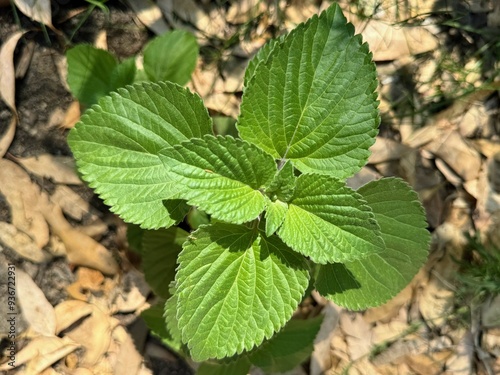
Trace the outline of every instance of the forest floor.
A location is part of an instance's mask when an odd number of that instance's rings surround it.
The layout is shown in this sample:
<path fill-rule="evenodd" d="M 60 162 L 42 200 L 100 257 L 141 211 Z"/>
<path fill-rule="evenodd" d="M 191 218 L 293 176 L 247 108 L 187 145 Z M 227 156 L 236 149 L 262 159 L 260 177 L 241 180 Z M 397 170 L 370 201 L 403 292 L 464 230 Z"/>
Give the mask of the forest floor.
<path fill-rule="evenodd" d="M 90 12 L 91 1 L 52 1 L 51 13 L 43 10 L 31 18 L 13 10 L 8 0 L 0 2 L 0 228 L 0 373 L 11 374 L 192 374 L 195 370 L 150 334 L 139 314 L 150 306 L 152 294 L 140 270 L 140 258 L 128 249 L 126 227 L 79 178 L 65 137 L 80 117 L 80 106 L 68 92 L 65 52 L 70 44 L 89 43 L 108 50 L 121 59 L 136 55 L 153 36 L 178 27 L 196 34 L 202 53 L 188 88 L 200 94 L 212 115 L 237 118 L 242 90 L 244 70 L 250 58 L 268 39 L 287 31 L 328 6 L 329 2 L 304 0 L 267 2 L 256 0 L 210 2 L 202 0 L 110 1 Z M 288 374 L 454 374 L 500 374 L 500 4 L 492 0 L 365 0 L 340 0 L 344 13 L 369 45 L 377 65 L 382 125 L 367 166 L 349 182 L 354 188 L 381 176 L 401 176 L 419 193 L 433 237 L 428 261 L 409 286 L 386 305 L 360 312 L 349 312 L 313 293 L 300 308 L 303 316 L 325 315 L 311 360 Z M 15 270 L 17 307 L 16 369 L 9 368 L 9 322 L 5 318 L 8 305 L 7 272 Z M 112 257 L 119 266 L 111 271 L 103 265 Z M 53 25 L 53 29 L 32 20 L 38 18 Z"/>

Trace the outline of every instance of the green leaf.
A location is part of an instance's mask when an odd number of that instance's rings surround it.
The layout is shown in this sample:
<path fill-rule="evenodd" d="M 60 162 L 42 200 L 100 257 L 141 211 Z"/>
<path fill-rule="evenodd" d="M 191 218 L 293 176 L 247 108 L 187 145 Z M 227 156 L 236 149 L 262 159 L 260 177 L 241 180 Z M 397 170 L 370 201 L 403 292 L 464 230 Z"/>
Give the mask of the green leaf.
<path fill-rule="evenodd" d="M 329 265 L 321 267 L 316 282 L 316 288 L 324 296 L 338 304 L 351 309 L 361 309 L 382 304 L 392 298 L 407 285 L 422 266 L 427 258 L 430 235 L 426 228 L 425 215 L 416 193 L 401 179 L 388 178 L 371 182 L 357 190 L 371 207 L 380 226 L 386 249 L 382 252 L 371 255 L 363 260 Z"/>
<path fill-rule="evenodd" d="M 191 34 L 185 31 L 179 30 L 174 30 L 157 37 L 147 44 L 144 50 L 144 69 L 149 79 L 154 82 L 163 81 L 170 81 L 180 85 L 184 85 L 189 81 L 196 66 L 199 50 L 196 38 Z"/>
<path fill-rule="evenodd" d="M 117 65 L 112 72 L 109 79 L 111 90 L 109 91 L 113 91 L 121 87 L 124 87 L 133 83 L 134 81 L 137 69 L 136 68 L 135 57 L 133 57 L 123 61 L 123 62 Z"/>
<path fill-rule="evenodd" d="M 257 68 L 261 63 L 267 63 L 275 48 L 282 44 L 285 39 L 286 35 L 282 35 L 282 36 L 276 39 L 272 39 L 262 46 L 259 50 L 250 61 L 246 69 L 244 79 L 244 86 L 247 87 L 247 85 L 250 80 L 254 75 Z"/>
<path fill-rule="evenodd" d="M 166 301 L 162 300 L 157 303 L 141 313 L 141 316 L 144 320 L 149 329 L 152 331 L 153 335 L 157 337 L 165 344 L 176 351 L 180 353 L 182 346 L 182 342 L 180 341 L 180 337 L 174 337 L 167 329 L 165 320 L 164 315 L 164 307 Z"/>
<path fill-rule="evenodd" d="M 250 369 L 251 364 L 247 357 L 245 355 L 241 356 L 238 356 L 235 360 L 227 362 L 205 362 L 201 364 L 196 373 L 196 375 L 247 375 Z"/>
<path fill-rule="evenodd" d="M 85 106 L 89 107 L 93 104 L 97 103 L 98 99 L 107 94 L 113 89 L 110 79 L 118 63 L 115 57 L 107 51 L 96 48 L 90 45 L 82 44 L 69 49 L 66 54 L 68 67 L 68 74 L 67 81 L 73 95 Z"/>
<path fill-rule="evenodd" d="M 142 267 L 146 280 L 156 294 L 161 297 L 166 299 L 170 298 L 169 285 L 175 278 L 175 273 L 177 266 L 177 257 L 182 248 L 182 245 L 190 234 L 178 227 L 171 227 L 167 229 L 149 230 L 144 230 L 142 242 Z"/>
<path fill-rule="evenodd" d="M 332 175 L 338 178 L 348 177 L 358 171 L 367 161 L 370 147 L 374 142 L 379 122 L 376 88 L 377 84 L 375 67 L 366 44 L 362 44 L 361 36 L 354 36 L 354 27 L 346 22 L 339 6 L 335 3 L 318 17 L 314 16 L 306 23 L 300 25 L 287 36 L 282 43 L 274 43 L 251 69 L 241 104 L 241 114 L 237 125 L 241 138 L 257 145 L 277 159 L 291 159 L 300 171 Z"/>
<path fill-rule="evenodd" d="M 288 209 L 288 204 L 284 202 L 277 200 L 273 202 L 269 200 L 267 204 L 265 218 L 266 219 L 265 228 L 266 235 L 269 237 L 281 226 L 284 220 L 286 213 Z"/>
<path fill-rule="evenodd" d="M 287 202 L 291 199 L 295 191 L 296 177 L 294 173 L 294 169 L 293 165 L 291 161 L 287 161 L 279 171 L 278 171 L 270 185 L 266 190 L 266 193 L 268 193 L 276 195 L 276 198 L 282 201 Z"/>
<path fill-rule="evenodd" d="M 289 203 L 283 224 L 277 233 L 289 247 L 309 257 L 316 263 L 324 264 L 335 262 L 342 262 L 365 258 L 369 255 L 384 250 L 384 243 L 380 235 L 380 230 L 370 209 L 359 194 L 347 187 L 344 183 L 330 176 L 311 174 L 298 176 L 294 198 Z"/>
<path fill-rule="evenodd" d="M 323 319 L 322 315 L 308 320 L 293 319 L 288 322 L 284 328 L 272 338 L 250 354 L 250 359 L 251 363 L 268 373 L 279 373 L 289 371 L 298 366 L 310 356 L 314 348 L 314 340 L 320 328 Z"/>
<path fill-rule="evenodd" d="M 277 169 L 273 158 L 255 146 L 241 140 L 230 137 L 205 135 L 202 139 L 194 139 L 160 151 L 160 156 L 171 179 L 175 181 L 180 192 L 176 197 L 187 200 L 190 205 L 198 206 L 216 219 L 236 223 L 241 223 L 255 219 L 265 208 L 266 197 L 260 190 L 270 183 Z"/>
<path fill-rule="evenodd" d="M 178 309 L 177 316 L 183 339 L 187 344 L 195 361 L 202 361 L 211 358 L 223 358 L 249 350 L 269 338 L 289 320 L 307 288 L 309 276 L 307 265 L 304 258 L 292 251 L 275 236 L 268 238 L 260 231 L 243 226 L 221 223 L 203 227 L 193 233 L 192 238 L 184 247 L 179 257 L 179 269 L 176 277 L 177 287 Z"/>
<path fill-rule="evenodd" d="M 68 141 L 83 177 L 96 191 L 110 208 L 126 221 L 139 224 L 144 228 L 151 229 L 170 226 L 182 219 L 187 212 L 187 206 L 181 201 L 164 201 L 173 197 L 177 192 L 176 182 L 171 180 L 158 155 L 159 150 L 211 132 L 211 120 L 206 109 L 198 96 L 179 86 L 171 83 L 144 83 L 128 87 L 101 99 L 98 105 L 87 111 L 69 135 Z"/>
<path fill-rule="evenodd" d="M 164 316 L 166 323 L 166 327 L 172 340 L 177 343 L 179 343 L 179 347 L 184 346 L 182 342 L 182 334 L 179 328 L 179 323 L 177 317 L 177 307 L 178 299 L 177 295 L 173 286 L 176 283 L 171 283 L 170 292 L 171 296 L 165 304 L 163 317 Z"/>
<path fill-rule="evenodd" d="M 144 230 L 138 225 L 129 223 L 127 225 L 127 241 L 129 245 L 129 249 L 141 255 L 142 255 L 143 251 L 142 250 L 142 239 L 144 234 Z"/>

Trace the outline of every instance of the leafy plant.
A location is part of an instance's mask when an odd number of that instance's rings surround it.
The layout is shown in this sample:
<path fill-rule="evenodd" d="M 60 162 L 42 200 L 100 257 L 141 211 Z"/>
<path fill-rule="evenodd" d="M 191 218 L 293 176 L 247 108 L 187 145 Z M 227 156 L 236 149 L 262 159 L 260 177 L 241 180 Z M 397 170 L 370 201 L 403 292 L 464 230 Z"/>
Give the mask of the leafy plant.
<path fill-rule="evenodd" d="M 351 309 L 362 309 L 384 303 L 402 289 L 416 273 L 426 258 L 429 238 L 422 207 L 415 192 L 402 179 L 386 178 L 371 182 L 356 191 L 346 185 L 345 180 L 365 165 L 379 125 L 375 67 L 367 47 L 349 24 L 336 4 L 299 26 L 288 35 L 265 45 L 249 64 L 245 76 L 245 87 L 237 127 L 240 138 L 213 135 L 211 119 L 199 96 L 171 82 L 135 84 L 110 94 L 86 112 L 68 137 L 82 175 L 111 208 L 125 220 L 150 230 L 133 240 L 143 255 L 147 273 L 157 294 L 166 300 L 164 311 L 167 329 L 157 313 L 150 312 L 147 319 L 158 334 L 178 347 L 184 346 L 195 361 L 218 359 L 223 362 L 203 364 L 200 371 L 230 374 L 246 373 L 251 364 L 273 371 L 283 371 L 283 361 L 294 363 L 290 358 L 305 358 L 294 354 L 310 351 L 319 323 L 289 320 L 312 283 L 323 296 Z M 184 219 L 192 206 L 205 212 L 210 221 L 189 234 L 174 227 Z M 299 332 L 306 347 L 294 347 L 296 342 L 285 338 Z M 163 236 L 165 247 L 161 248 L 151 237 Z"/>
<path fill-rule="evenodd" d="M 96 103 L 100 98 L 121 87 L 140 81 L 169 81 L 182 85 L 188 82 L 195 67 L 199 52 L 196 38 L 190 33 L 179 30 L 175 30 L 164 34 L 153 39 L 145 46 L 143 54 L 143 70 L 137 70 L 135 56 L 119 63 L 114 55 L 107 51 L 83 44 L 69 49 L 66 55 L 68 64 L 68 83 L 73 94 L 86 108 Z"/>

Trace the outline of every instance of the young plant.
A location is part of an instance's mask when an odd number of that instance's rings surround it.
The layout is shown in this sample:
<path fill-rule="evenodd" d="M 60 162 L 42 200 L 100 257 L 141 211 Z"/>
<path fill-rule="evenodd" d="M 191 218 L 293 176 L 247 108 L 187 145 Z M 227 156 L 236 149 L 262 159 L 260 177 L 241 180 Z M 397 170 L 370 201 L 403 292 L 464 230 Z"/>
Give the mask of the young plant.
<path fill-rule="evenodd" d="M 136 82 L 145 81 L 155 82 L 162 81 L 170 81 L 184 86 L 189 80 L 195 68 L 199 50 L 195 37 L 190 33 L 179 30 L 175 30 L 156 37 L 147 44 L 143 52 L 143 70 L 136 70 L 136 57 L 129 58 L 120 63 L 114 55 L 107 51 L 85 44 L 77 45 L 67 51 L 68 75 L 68 84 L 72 93 L 84 106 L 89 107 L 93 104 L 97 103 L 100 98 L 119 88 Z"/>
<path fill-rule="evenodd" d="M 288 35 L 265 45 L 251 61 L 245 75 L 243 96 L 237 126 L 240 138 L 213 135 L 211 119 L 199 96 L 171 82 L 135 84 L 110 94 L 86 112 L 68 137 L 82 175 L 111 208 L 126 221 L 154 231 L 145 233 L 140 243 L 154 291 L 167 300 L 165 305 L 166 327 L 157 319 L 158 329 L 179 347 L 185 343 L 194 361 L 221 359 L 248 352 L 231 366 L 243 366 L 225 373 L 245 373 L 251 363 L 264 367 L 282 357 L 274 351 L 254 349 L 263 343 L 293 355 L 291 340 L 282 337 L 298 327 L 294 321 L 284 328 L 311 284 L 324 296 L 349 309 L 363 309 L 386 302 L 407 285 L 426 259 L 429 236 L 422 207 L 415 192 L 401 179 L 385 178 L 371 182 L 356 191 L 346 185 L 345 180 L 365 165 L 379 125 L 376 72 L 368 47 L 347 23 L 338 5 L 334 4 L 321 14 L 300 25 Z M 204 211 L 210 216 L 210 222 L 189 234 L 174 226 L 183 220 L 192 206 Z M 301 332 L 318 332 L 308 327 Z"/>

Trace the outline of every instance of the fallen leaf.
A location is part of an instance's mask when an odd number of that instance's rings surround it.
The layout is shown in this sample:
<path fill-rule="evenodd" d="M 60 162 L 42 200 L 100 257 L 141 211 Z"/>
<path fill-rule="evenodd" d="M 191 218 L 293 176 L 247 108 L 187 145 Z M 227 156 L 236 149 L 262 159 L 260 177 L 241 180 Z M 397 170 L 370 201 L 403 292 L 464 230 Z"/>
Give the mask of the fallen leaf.
<path fill-rule="evenodd" d="M 16 116 L 13 116 L 10 121 L 6 131 L 1 135 L 0 144 L 0 158 L 3 158 L 6 153 L 8 150 L 14 138 L 16 130 L 17 121 Z"/>
<path fill-rule="evenodd" d="M 18 9 L 24 14 L 31 19 L 49 26 L 52 26 L 51 9 L 50 0 L 13 0 Z"/>
<path fill-rule="evenodd" d="M 46 368 L 57 361 L 61 359 L 79 347 L 79 345 L 69 338 L 67 337 L 60 338 L 55 336 L 38 336 L 33 339 L 20 351 L 16 355 L 16 360 L 15 362 L 16 368 L 26 363 L 28 364 L 21 374 L 26 375 L 37 375 Z M 13 369 L 6 362 L 2 365 L 0 365 L 0 371 L 5 371 Z"/>
<path fill-rule="evenodd" d="M 147 297 L 151 291 L 151 289 L 145 280 L 143 274 L 136 270 L 131 269 L 122 277 L 122 290 L 118 292 L 116 300 L 114 301 L 113 312 L 118 313 L 130 313 L 136 311 L 142 307 L 146 302 Z"/>
<path fill-rule="evenodd" d="M 23 316 L 30 326 L 31 330 L 45 336 L 53 336 L 56 331 L 56 317 L 55 312 L 52 306 L 47 300 L 43 292 L 35 283 L 28 274 L 19 269 L 16 272 L 16 282 L 18 301 Z"/>
<path fill-rule="evenodd" d="M 145 0 L 125 0 L 136 14 L 138 19 L 147 27 L 157 35 L 160 35 L 166 32 L 170 29 L 163 17 L 161 10 L 153 1 Z"/>
<path fill-rule="evenodd" d="M 65 129 L 72 129 L 79 120 L 81 115 L 80 103 L 79 102 L 75 100 L 70 105 L 67 109 L 65 113 L 62 122 L 58 125 L 61 127 Z"/>
<path fill-rule="evenodd" d="M 49 261 L 52 257 L 51 255 L 43 251 L 34 241 L 29 235 L 17 229 L 14 225 L 4 222 L 0 222 L 0 242 L 9 247 L 23 258 L 35 263 L 41 263 Z"/>
<path fill-rule="evenodd" d="M 24 35 L 25 31 L 20 31 L 11 35 L 3 44 L 0 49 L 0 97 L 14 113 L 17 118 L 17 113 L 15 101 L 15 78 L 14 55 L 15 49 L 20 38 Z"/>
<path fill-rule="evenodd" d="M 69 185 L 82 185 L 83 183 L 76 173 L 76 169 L 73 157 L 59 156 L 55 156 L 48 154 L 41 154 L 33 157 L 19 158 L 15 158 L 16 163 L 17 162 L 32 173 L 39 176 L 49 178 L 54 181 L 52 182 Z"/>
<path fill-rule="evenodd" d="M 372 345 L 372 327 L 366 322 L 361 314 L 344 312 L 340 317 L 340 328 L 346 333 L 346 339 L 351 360 L 354 361 L 361 358 L 370 352 Z"/>
<path fill-rule="evenodd" d="M 46 208 L 42 211 L 45 218 L 49 224 L 53 232 L 62 240 L 65 245 L 69 262 L 77 265 L 90 267 L 109 275 L 113 275 L 117 273 L 119 269 L 118 265 L 112 254 L 102 245 L 83 233 L 73 228 L 63 216 L 60 206 L 50 203 L 47 198 L 44 204 Z"/>
<path fill-rule="evenodd" d="M 118 321 L 95 305 L 88 305 L 92 307 L 92 314 L 86 318 L 74 328 L 66 332 L 65 337 L 68 337 L 85 348 L 85 352 L 79 364 L 82 367 L 90 367 L 96 365 L 108 351 L 111 340 L 111 334 L 114 328 L 118 325 Z"/>
<path fill-rule="evenodd" d="M 78 221 L 82 221 L 84 217 L 88 217 L 89 220 L 94 221 L 98 218 L 99 212 L 91 206 L 89 202 L 83 199 L 70 188 L 64 185 L 58 185 L 51 197 L 51 201 L 60 206 L 65 214 Z"/>
<path fill-rule="evenodd" d="M 94 46 L 99 49 L 106 50 L 108 50 L 107 37 L 107 31 L 104 29 L 101 30 L 100 29 L 96 36 L 94 42 Z"/>
<path fill-rule="evenodd" d="M 366 22 L 359 19 L 353 14 L 349 15 L 350 21 L 354 24 L 356 32 L 362 34 L 364 40 L 370 46 L 370 50 L 373 54 L 374 61 L 390 61 L 435 50 L 438 46 L 437 38 L 428 30 L 422 26 L 413 26 L 409 27 L 394 25 L 382 20 L 371 19 Z"/>
<path fill-rule="evenodd" d="M 339 320 L 339 316 L 341 309 L 330 301 L 325 306 L 323 310 L 324 317 L 319 331 L 314 342 L 314 350 L 311 357 L 310 366 L 310 375 L 318 375 L 323 374 L 331 367 L 330 348 L 330 344 L 334 336 L 338 326 Z"/>
<path fill-rule="evenodd" d="M 91 306 L 88 303 L 76 300 L 67 300 L 69 301 L 64 301 L 58 304 L 54 309 L 56 317 L 56 327 L 55 332 L 58 336 L 62 331 L 66 329 L 79 320 L 91 314 L 93 310 Z"/>
<path fill-rule="evenodd" d="M 393 160 L 399 160 L 403 156 L 408 153 L 412 151 L 412 148 L 388 138 L 377 137 L 375 143 L 370 147 L 371 154 L 369 158 L 368 163 L 372 164 L 376 164 Z"/>
<path fill-rule="evenodd" d="M 141 367 L 143 360 L 142 356 L 137 350 L 132 339 L 125 329 L 120 325 L 113 330 L 112 338 L 119 347 L 115 360 L 114 367 L 115 374 L 127 374 L 134 375 L 138 373 Z"/>
<path fill-rule="evenodd" d="M 36 244 L 39 248 L 43 248 L 49 241 L 49 228 L 43 216 L 39 210 L 39 202 L 41 194 L 38 186 L 32 183 L 30 178 L 24 170 L 16 164 L 6 159 L 0 159 L 0 181 L 3 181 L 0 185 L 0 191 L 4 196 L 9 204 L 11 209 L 12 224 L 33 238 Z M 18 188 L 22 185 L 22 190 Z"/>

